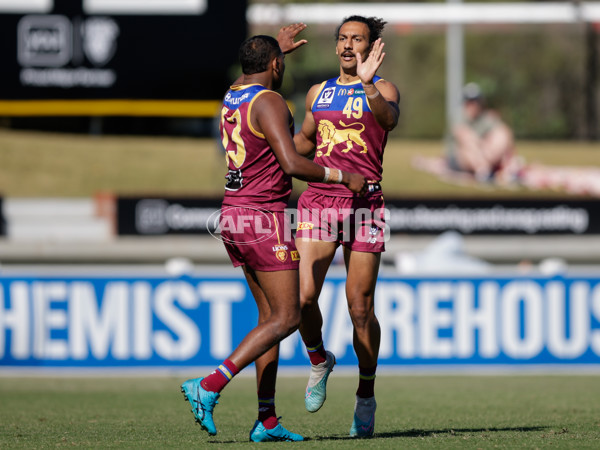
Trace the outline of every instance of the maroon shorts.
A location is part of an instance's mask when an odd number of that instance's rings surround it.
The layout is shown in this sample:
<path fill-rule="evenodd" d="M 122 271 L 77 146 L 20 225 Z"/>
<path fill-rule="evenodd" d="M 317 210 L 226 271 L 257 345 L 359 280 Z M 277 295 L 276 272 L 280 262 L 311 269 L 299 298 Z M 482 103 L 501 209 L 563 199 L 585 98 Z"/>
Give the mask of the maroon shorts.
<path fill-rule="evenodd" d="M 355 251 L 376 253 L 385 251 L 385 245 L 386 231 L 384 201 L 381 191 L 371 193 L 364 197 L 332 197 L 306 190 L 300 197 L 298 203 L 298 223 L 296 237 L 335 242 Z"/>
<path fill-rule="evenodd" d="M 227 206 L 223 205 L 219 225 L 222 240 L 234 267 L 243 265 L 259 271 L 274 271 L 298 269 L 299 265 L 299 257 L 290 228 L 289 219 L 284 212 L 273 212 L 251 207 Z"/>

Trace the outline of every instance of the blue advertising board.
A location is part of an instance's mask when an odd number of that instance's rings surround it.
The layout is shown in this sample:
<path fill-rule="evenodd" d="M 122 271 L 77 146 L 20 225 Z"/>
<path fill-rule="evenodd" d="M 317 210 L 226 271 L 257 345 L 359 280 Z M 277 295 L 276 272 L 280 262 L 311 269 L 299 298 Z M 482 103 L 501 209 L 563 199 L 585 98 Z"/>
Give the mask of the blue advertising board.
<path fill-rule="evenodd" d="M 184 276 L 179 278 L 146 276 L 80 276 L 68 277 L 20 276 L 0 277 L 0 367 L 92 368 L 97 367 L 132 368 L 150 368 L 204 366 L 213 367 L 226 358 L 257 321 L 256 307 L 241 272 L 228 272 L 226 276 Z M 376 311 L 381 327 L 380 367 L 467 366 L 531 365 L 540 366 L 600 364 L 600 278 L 570 277 L 409 278 L 383 275 L 379 279 L 376 294 Z M 345 279 L 341 276 L 328 276 L 319 299 L 324 319 L 324 338 L 327 348 L 335 353 L 340 366 L 355 366 L 357 361 L 352 346 L 352 328 L 345 298 Z M 297 331 L 281 344 L 280 366 L 306 366 L 308 359 Z"/>

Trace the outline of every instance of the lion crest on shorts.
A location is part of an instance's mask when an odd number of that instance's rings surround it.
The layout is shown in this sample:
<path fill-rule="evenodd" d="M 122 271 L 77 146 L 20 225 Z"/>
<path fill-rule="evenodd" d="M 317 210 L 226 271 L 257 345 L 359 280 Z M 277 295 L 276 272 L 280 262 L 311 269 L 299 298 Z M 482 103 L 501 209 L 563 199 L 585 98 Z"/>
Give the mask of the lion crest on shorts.
<path fill-rule="evenodd" d="M 360 135 L 365 129 L 365 125 L 361 123 L 353 123 L 347 125 L 341 121 L 338 123 L 345 128 L 341 129 L 337 129 L 331 121 L 327 120 L 319 120 L 318 129 L 322 142 L 317 147 L 316 157 L 328 156 L 332 153 L 333 147 L 339 144 L 346 144 L 346 148 L 342 150 L 342 153 L 348 153 L 352 148 L 354 143 L 363 149 L 359 153 L 367 153 L 367 145 Z M 327 147 L 327 151 L 324 155 L 320 149 L 325 147 Z M 361 129 L 348 128 L 355 125 L 359 125 Z"/>
<path fill-rule="evenodd" d="M 275 253 L 276 258 L 281 262 L 283 263 L 287 261 L 288 255 L 287 246 L 285 245 L 276 245 L 272 248 Z"/>

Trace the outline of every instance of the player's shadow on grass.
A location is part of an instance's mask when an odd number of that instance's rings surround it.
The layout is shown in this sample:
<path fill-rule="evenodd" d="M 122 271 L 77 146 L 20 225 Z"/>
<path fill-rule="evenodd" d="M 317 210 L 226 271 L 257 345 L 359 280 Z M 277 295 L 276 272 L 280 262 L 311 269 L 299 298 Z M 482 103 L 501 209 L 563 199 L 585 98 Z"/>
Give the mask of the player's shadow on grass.
<path fill-rule="evenodd" d="M 452 428 L 427 430 L 423 429 L 418 429 L 402 430 L 391 432 L 376 432 L 374 438 L 386 438 L 409 437 L 420 438 L 438 435 L 459 435 L 467 433 L 478 433 L 513 432 L 520 432 L 543 431 L 550 427 L 538 426 L 533 427 L 496 427 L 474 428 Z M 306 440 L 312 440 L 316 441 L 325 440 L 355 440 L 356 438 L 348 436 L 318 436 L 311 438 L 306 438 Z"/>
<path fill-rule="evenodd" d="M 466 433 L 477 433 L 514 432 L 526 432 L 546 430 L 551 427 L 538 426 L 534 427 L 497 427 L 475 428 L 452 428 L 428 430 L 420 429 L 415 429 L 389 432 L 375 433 L 374 439 L 381 438 L 397 438 L 401 437 L 414 438 L 418 438 L 429 437 L 439 435 L 460 435 Z M 336 435 L 338 436 L 325 436 L 305 437 L 305 441 L 315 441 L 358 440 L 354 437 Z M 215 444 L 219 445 L 228 444 L 239 444 L 241 441 L 231 440 L 214 440 L 212 441 L 207 441 L 206 444 Z"/>

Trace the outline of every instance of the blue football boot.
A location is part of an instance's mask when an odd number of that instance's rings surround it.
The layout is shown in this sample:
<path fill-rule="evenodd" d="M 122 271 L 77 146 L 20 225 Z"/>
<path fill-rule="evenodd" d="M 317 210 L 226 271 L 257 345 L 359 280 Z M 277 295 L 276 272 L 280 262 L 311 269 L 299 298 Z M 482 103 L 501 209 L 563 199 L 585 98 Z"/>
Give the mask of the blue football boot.
<path fill-rule="evenodd" d="M 300 435 L 296 434 L 289 431 L 279 424 L 273 429 L 266 429 L 263 424 L 263 423 L 257 420 L 254 425 L 250 433 L 250 441 L 257 442 L 286 441 L 302 441 L 305 439 Z"/>
<path fill-rule="evenodd" d="M 216 435 L 217 431 L 213 419 L 213 411 L 217 401 L 221 394 L 203 389 L 200 383 L 204 378 L 186 380 L 181 386 L 181 391 L 184 395 L 185 399 L 191 404 L 193 413 L 198 424 L 211 435 Z"/>

